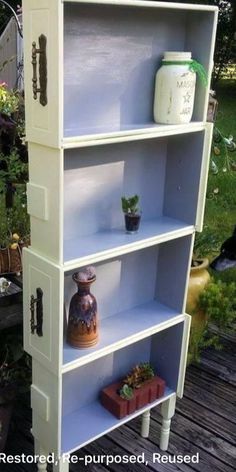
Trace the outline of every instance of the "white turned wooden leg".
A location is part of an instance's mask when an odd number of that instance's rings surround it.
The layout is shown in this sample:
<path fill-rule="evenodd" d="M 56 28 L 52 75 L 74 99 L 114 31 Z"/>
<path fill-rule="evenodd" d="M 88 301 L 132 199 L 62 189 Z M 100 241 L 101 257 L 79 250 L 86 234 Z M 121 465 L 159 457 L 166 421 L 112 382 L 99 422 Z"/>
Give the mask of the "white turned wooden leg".
<path fill-rule="evenodd" d="M 162 417 L 163 417 L 161 430 L 160 445 L 160 449 L 164 451 L 166 451 L 168 448 L 170 431 L 171 419 L 175 413 L 176 395 L 171 397 L 162 403 L 161 410 Z"/>
<path fill-rule="evenodd" d="M 40 457 L 37 463 L 38 471 L 39 472 L 47 472 L 47 461 L 46 459 L 48 455 L 42 447 L 40 443 L 36 438 L 34 441 L 35 455 Z"/>
<path fill-rule="evenodd" d="M 69 462 L 67 461 L 63 461 L 62 457 L 61 459 L 60 459 L 54 464 L 53 465 L 53 472 L 69 472 Z"/>
<path fill-rule="evenodd" d="M 141 433 L 141 436 L 144 438 L 148 438 L 149 434 L 150 424 L 150 410 L 146 410 L 142 415 Z"/>

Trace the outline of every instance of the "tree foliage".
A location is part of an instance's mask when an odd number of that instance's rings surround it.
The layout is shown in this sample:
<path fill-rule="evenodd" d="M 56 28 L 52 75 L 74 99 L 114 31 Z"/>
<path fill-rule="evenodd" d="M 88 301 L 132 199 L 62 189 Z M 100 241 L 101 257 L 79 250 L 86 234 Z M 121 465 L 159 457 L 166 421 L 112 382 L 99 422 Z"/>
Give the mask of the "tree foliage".
<path fill-rule="evenodd" d="M 1 34 L 8 22 L 12 15 L 12 13 L 8 7 L 0 3 L 0 34 Z M 6 0 L 12 8 L 16 11 L 18 6 L 21 6 L 21 0 Z"/>
<path fill-rule="evenodd" d="M 226 72 L 235 79 L 236 71 L 236 0 L 182 0 L 182 3 L 192 3 L 196 4 L 200 3 L 219 7 L 219 17 L 216 42 L 215 55 L 214 59 L 215 63 L 213 74 L 213 88 L 217 82 Z M 11 16 L 11 11 L 0 3 L 0 33 L 2 32 Z M 21 5 L 21 0 L 8 0 L 10 5 L 16 10 L 18 5 Z M 166 0 L 169 1 L 180 2 L 180 0 Z"/>
<path fill-rule="evenodd" d="M 235 0 L 231 1 L 231 2 L 224 0 L 217 1 L 219 8 L 219 16 L 217 32 L 215 55 L 215 64 L 213 76 L 213 83 L 217 82 L 225 72 L 229 72 L 235 79 L 236 67 L 236 5 Z"/>
<path fill-rule="evenodd" d="M 236 0 L 181 0 L 166 0 L 182 3 L 202 4 L 216 6 L 219 8 L 218 24 L 217 31 L 215 51 L 214 62 L 214 67 L 212 79 L 212 87 L 214 88 L 218 80 L 226 73 L 233 78 L 236 79 Z"/>

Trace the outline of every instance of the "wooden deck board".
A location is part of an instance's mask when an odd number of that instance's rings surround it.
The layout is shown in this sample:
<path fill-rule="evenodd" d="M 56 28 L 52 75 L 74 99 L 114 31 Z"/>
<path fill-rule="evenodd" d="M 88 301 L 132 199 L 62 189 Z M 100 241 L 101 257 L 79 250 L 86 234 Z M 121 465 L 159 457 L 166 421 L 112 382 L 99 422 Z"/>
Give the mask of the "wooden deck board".
<path fill-rule="evenodd" d="M 235 445 L 230 444 L 218 435 L 213 435 L 213 434 L 190 419 L 184 417 L 183 415 L 176 412 L 172 420 L 171 430 L 183 438 L 183 439 L 188 438 L 188 441 L 195 445 L 198 448 L 207 452 L 219 460 L 234 467 L 235 467 L 236 463 L 236 449 Z M 159 421 L 162 419 L 154 410 L 153 417 Z"/>
<path fill-rule="evenodd" d="M 160 434 L 160 427 L 158 427 L 157 434 L 155 436 L 156 428 L 153 429 L 154 438 L 154 442 L 150 441 L 151 437 L 146 439 L 140 437 L 140 418 L 137 418 L 124 427 L 113 431 L 110 435 L 114 441 L 120 444 L 129 454 L 133 454 L 140 455 L 145 451 L 145 458 L 148 462 L 148 469 L 151 470 L 161 472 L 174 472 L 177 470 L 187 472 L 192 472 L 193 470 L 189 465 L 185 464 L 186 465 L 180 464 L 178 465 L 178 469 L 176 469 L 176 465 L 168 463 L 167 464 L 153 463 L 153 454 L 158 452 L 162 455 L 167 453 L 164 453 L 157 448 L 157 444 Z M 147 470 L 147 466 L 142 466 L 142 471 Z M 135 465 L 135 468 L 131 470 L 136 470 L 137 465 Z M 152 426 L 153 428 L 153 421 Z"/>
<path fill-rule="evenodd" d="M 199 366 L 191 366 L 191 368 L 187 369 L 186 377 L 186 381 L 189 381 L 190 384 L 199 386 L 203 389 L 214 394 L 216 396 L 220 398 L 227 399 L 231 404 L 236 405 L 236 396 L 235 387 L 230 385 L 229 383 L 223 381 L 205 370 L 202 369 L 200 364 Z"/>
<path fill-rule="evenodd" d="M 207 349 L 202 357 L 200 366 L 202 370 L 215 376 L 219 379 L 223 380 L 234 387 L 236 387 L 236 343 L 229 340 L 228 336 L 224 336 L 221 340 L 223 346 L 223 350 L 217 351 L 211 348 Z"/>
<path fill-rule="evenodd" d="M 198 404 L 196 409 L 196 403 L 192 400 L 185 397 L 180 401 L 182 402 L 177 402 L 176 411 L 180 414 L 197 424 L 200 425 L 212 433 L 218 435 L 225 440 L 234 445 L 236 444 L 236 429 L 235 424 L 214 412 L 209 409 L 206 417 L 206 408 L 199 404 Z"/>
<path fill-rule="evenodd" d="M 176 413 L 172 421 L 169 449 L 167 453 L 172 456 L 178 454 L 200 454 L 200 464 L 165 464 L 153 463 L 152 458 L 153 453 L 161 452 L 158 447 L 161 420 L 159 407 L 152 410 L 151 428 L 149 438 L 145 439 L 140 436 L 140 418 L 136 418 L 127 424 L 81 449 L 77 454 L 81 459 L 78 464 L 71 464 L 69 472 L 81 472 L 85 471 L 94 472 L 143 472 L 147 470 L 161 472 L 233 472 L 236 468 L 236 370 L 235 360 L 236 354 L 236 344 L 226 336 L 224 340 L 224 351 L 218 352 L 209 349 L 203 354 L 200 365 L 190 366 L 187 371 L 184 398 L 177 402 Z M 33 454 L 33 439 L 30 432 L 31 422 L 31 413 L 28 400 L 25 404 L 18 404 L 12 430 L 9 436 L 6 453 L 11 454 Z M 140 455 L 144 452 L 148 464 L 96 464 L 91 464 L 86 467 L 82 459 L 87 455 Z M 1 472 L 34 472 L 38 469 L 33 464 L 1 464 L 0 468 Z"/>
<path fill-rule="evenodd" d="M 227 397 L 218 399 L 220 398 L 213 393 L 215 392 L 210 392 L 204 388 L 200 388 L 202 386 L 193 384 L 186 380 L 185 385 L 184 396 L 189 399 L 192 399 L 195 403 L 195 408 L 198 408 L 198 405 L 202 405 L 206 408 L 208 413 L 209 410 L 215 412 L 221 417 L 225 418 L 232 422 L 236 423 L 236 406 L 230 403 L 229 402 Z"/>
<path fill-rule="evenodd" d="M 170 441 L 169 446 L 167 454 L 176 455 L 180 454 L 183 455 L 188 454 L 193 455 L 200 454 L 200 462 L 195 464 L 191 464 L 192 470 L 199 472 L 232 472 L 236 469 L 229 465 L 227 465 L 217 458 L 213 456 L 206 451 L 201 449 L 199 446 L 190 441 L 191 437 L 190 439 L 186 431 L 185 438 L 183 438 L 184 432 L 182 430 L 182 436 L 179 435 L 180 430 L 176 432 L 176 428 L 171 427 Z M 160 427 L 160 423 L 153 420 L 152 425 L 150 432 L 149 440 L 153 442 L 156 448 L 156 441 L 159 436 Z M 179 464 L 175 466 L 175 471 L 186 470 L 189 465 L 183 464 Z M 134 419 L 131 426 L 136 428 L 134 429 L 138 432 L 137 423 L 135 426 L 135 421 L 138 421 Z M 157 447 L 157 451 L 160 452 L 159 450 Z"/>

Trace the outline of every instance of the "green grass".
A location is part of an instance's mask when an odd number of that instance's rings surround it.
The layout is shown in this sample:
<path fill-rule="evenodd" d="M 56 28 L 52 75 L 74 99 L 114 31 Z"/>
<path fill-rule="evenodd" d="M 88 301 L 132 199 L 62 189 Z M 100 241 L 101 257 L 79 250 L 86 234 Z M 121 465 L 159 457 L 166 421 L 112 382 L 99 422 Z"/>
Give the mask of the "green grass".
<path fill-rule="evenodd" d="M 216 176 L 209 172 L 204 224 L 204 228 L 202 233 L 197 234 L 194 250 L 197 257 L 203 256 L 207 256 L 211 259 L 217 254 L 223 241 L 232 234 L 232 230 L 236 224 L 236 171 L 232 171 L 223 172 L 225 165 L 224 147 L 219 145 L 221 153 L 219 156 L 214 156 L 214 160 L 220 170 Z M 217 90 L 217 97 L 219 104 L 216 126 L 226 138 L 231 134 L 236 140 L 236 90 L 235 83 L 228 81 L 222 81 Z M 228 153 L 230 159 L 236 163 L 236 151 Z"/>
<path fill-rule="evenodd" d="M 225 80 L 226 81 L 221 81 L 216 91 L 217 93 L 217 97 L 219 104 L 218 114 L 217 119 L 217 125 L 226 135 L 231 134 L 236 134 L 236 86 L 235 81 Z"/>

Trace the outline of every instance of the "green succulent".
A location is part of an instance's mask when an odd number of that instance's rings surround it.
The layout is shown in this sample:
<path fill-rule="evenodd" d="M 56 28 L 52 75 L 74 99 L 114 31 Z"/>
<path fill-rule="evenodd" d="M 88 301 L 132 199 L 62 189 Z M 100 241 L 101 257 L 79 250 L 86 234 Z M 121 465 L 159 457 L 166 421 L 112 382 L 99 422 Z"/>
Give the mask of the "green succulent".
<path fill-rule="evenodd" d="M 124 384 L 120 390 L 119 395 L 120 393 L 120 397 L 126 400 L 131 400 L 133 397 L 133 388 L 129 386 L 126 384 Z"/>
<path fill-rule="evenodd" d="M 138 388 L 147 381 L 152 379 L 155 376 L 154 371 L 150 364 L 147 362 L 143 363 L 141 363 L 133 368 L 132 370 L 127 376 L 124 380 L 124 384 L 126 384 L 132 388 Z"/>
<path fill-rule="evenodd" d="M 133 195 L 135 196 L 129 197 L 127 198 L 123 196 L 121 199 L 122 205 L 122 209 L 124 213 L 135 214 L 139 212 L 138 204 L 139 202 L 139 196 L 137 195 Z"/>

